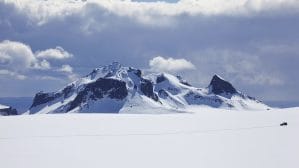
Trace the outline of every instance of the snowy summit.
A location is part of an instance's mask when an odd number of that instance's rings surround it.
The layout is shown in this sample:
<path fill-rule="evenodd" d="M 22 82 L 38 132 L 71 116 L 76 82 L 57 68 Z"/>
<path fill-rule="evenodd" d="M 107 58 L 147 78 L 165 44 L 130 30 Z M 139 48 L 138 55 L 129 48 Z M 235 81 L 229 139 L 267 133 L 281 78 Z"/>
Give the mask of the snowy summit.
<path fill-rule="evenodd" d="M 178 112 L 182 111 L 191 106 L 208 106 L 216 108 L 255 110 L 264 110 L 269 108 L 268 106 L 259 101 L 236 90 L 233 85 L 216 75 L 212 79 L 207 88 L 197 88 L 192 86 L 180 76 L 175 76 L 165 73 L 156 73 L 143 75 L 142 70 L 131 67 L 126 67 L 114 61 L 112 64 L 95 69 L 88 75 L 71 83 L 64 88 L 58 91 L 49 93 L 40 92 L 36 94 L 33 103 L 28 112 L 30 114 L 43 113 L 41 114 L 54 113 L 76 113 L 80 112 L 95 113 L 134 113 L 140 109 L 145 113 L 162 113 L 170 111 Z"/>

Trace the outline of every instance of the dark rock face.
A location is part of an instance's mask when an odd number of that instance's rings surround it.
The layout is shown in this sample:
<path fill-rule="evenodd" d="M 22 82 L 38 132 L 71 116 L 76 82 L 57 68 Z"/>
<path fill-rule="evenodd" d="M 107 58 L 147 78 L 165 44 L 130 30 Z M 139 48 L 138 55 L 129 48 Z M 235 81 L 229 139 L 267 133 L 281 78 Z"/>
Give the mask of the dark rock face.
<path fill-rule="evenodd" d="M 130 67 L 128 71 L 129 72 L 134 72 L 134 74 L 140 78 L 141 78 L 142 75 L 142 71 L 138 69 L 134 69 Z"/>
<path fill-rule="evenodd" d="M 233 94 L 237 93 L 237 90 L 228 82 L 220 78 L 219 76 L 215 75 L 214 75 L 211 81 L 209 86 L 211 90 L 212 93 L 219 95 L 224 93 L 229 94 Z"/>
<path fill-rule="evenodd" d="M 158 95 L 159 93 L 159 97 L 163 98 L 167 98 L 169 95 L 164 89 L 160 89 L 162 90 L 159 90 Z"/>
<path fill-rule="evenodd" d="M 88 84 L 83 90 L 79 92 L 77 96 L 70 104 L 68 111 L 73 109 L 85 102 L 86 102 L 89 97 L 91 98 L 89 99 L 95 100 L 100 99 L 106 96 L 112 99 L 116 99 L 121 100 L 127 97 L 128 93 L 128 91 L 126 87 L 126 83 L 123 81 L 118 80 L 114 79 L 104 78 L 99 78 L 98 80 L 93 83 Z"/>
<path fill-rule="evenodd" d="M 192 92 L 187 93 L 184 97 L 188 104 L 191 105 L 197 104 L 198 105 L 206 105 L 214 107 L 219 107 L 223 102 L 224 101 L 219 98 L 220 97 L 215 96 L 205 97 L 201 95 L 200 95 L 197 93 L 195 93 L 191 91 Z"/>
<path fill-rule="evenodd" d="M 181 81 L 179 82 L 187 86 L 192 86 L 192 85 L 185 81 Z"/>
<path fill-rule="evenodd" d="M 95 76 L 98 70 L 99 69 L 94 69 L 91 73 L 85 76 L 85 77 L 89 76 L 93 79 Z"/>
<path fill-rule="evenodd" d="M 74 92 L 74 84 L 73 84 L 71 85 L 70 85 L 66 87 L 61 91 L 63 92 L 59 92 L 55 93 L 54 92 L 50 93 L 46 93 L 40 92 L 36 94 L 34 98 L 33 103 L 30 108 L 35 107 L 42 104 L 47 103 L 56 99 L 62 96 L 65 98 L 69 97 L 69 95 L 70 95 L 73 90 Z"/>
<path fill-rule="evenodd" d="M 70 96 L 70 95 L 74 90 L 74 84 L 72 84 L 64 88 L 62 92 L 65 99 L 66 98 Z"/>
<path fill-rule="evenodd" d="M 156 80 L 156 82 L 157 84 L 167 80 L 163 74 L 159 76 L 158 76 Z"/>
<path fill-rule="evenodd" d="M 141 70 L 137 70 L 135 74 L 139 77 L 141 77 L 142 73 Z"/>
<path fill-rule="evenodd" d="M 158 101 L 158 96 L 154 93 L 153 84 L 150 80 L 144 79 L 143 78 L 140 82 L 140 89 L 143 94 L 148 97 L 154 99 L 152 100 Z"/>
<path fill-rule="evenodd" d="M 6 116 L 13 115 L 18 115 L 18 114 L 17 110 L 11 107 L 3 109 L 0 109 L 0 115 Z"/>
<path fill-rule="evenodd" d="M 30 108 L 35 107 L 42 104 L 52 101 L 59 97 L 59 94 L 51 93 L 46 93 L 40 92 L 36 94 L 34 98 L 33 103 Z"/>

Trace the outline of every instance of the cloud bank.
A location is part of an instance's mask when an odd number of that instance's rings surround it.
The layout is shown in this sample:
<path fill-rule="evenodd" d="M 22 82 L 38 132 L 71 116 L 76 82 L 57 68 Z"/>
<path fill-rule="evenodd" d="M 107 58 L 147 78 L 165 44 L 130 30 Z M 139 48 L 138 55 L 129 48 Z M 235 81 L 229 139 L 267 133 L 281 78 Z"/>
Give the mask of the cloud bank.
<path fill-rule="evenodd" d="M 59 47 L 57 47 L 53 49 L 52 48 L 50 49 L 45 50 L 41 51 L 37 51 L 35 55 L 36 55 L 37 58 L 48 59 L 65 59 L 73 57 L 74 56 L 63 49 L 64 48 L 57 46 Z"/>
<path fill-rule="evenodd" d="M 54 77 L 52 72 L 57 71 L 55 67 L 52 67 L 50 63 L 47 59 L 56 59 L 60 60 L 63 59 L 67 59 L 73 55 L 66 51 L 61 47 L 57 47 L 53 49 L 52 48 L 40 51 L 34 52 L 32 51 L 31 47 L 27 45 L 20 42 L 6 40 L 1 42 L 0 43 L 0 76 L 5 76 L 14 78 L 20 80 L 24 80 L 27 78 L 33 77 L 43 79 L 47 76 L 49 80 L 50 79 L 59 79 Z M 68 65 L 62 65 L 58 72 L 72 73 L 72 67 Z"/>
<path fill-rule="evenodd" d="M 180 71 L 187 70 L 195 69 L 195 66 L 190 62 L 184 59 L 176 59 L 169 57 L 170 58 L 165 58 L 160 56 L 156 56 L 158 57 L 155 57 L 149 61 L 149 65 L 151 70 L 153 71 L 162 72 L 170 72 L 175 73 Z"/>
<path fill-rule="evenodd" d="M 21 12 L 25 14 L 34 22 L 40 25 L 47 23 L 56 18 L 61 18 L 73 15 L 83 11 L 84 12 L 89 8 L 97 7 L 107 11 L 107 15 L 111 13 L 119 16 L 123 16 L 136 19 L 136 21 L 146 24 L 160 24 L 169 19 L 181 15 L 188 15 L 192 16 L 201 15 L 209 16 L 222 15 L 234 16 L 238 15 L 249 16 L 253 16 L 260 13 L 288 11 L 289 14 L 298 11 L 299 7 L 299 2 L 295 0 L 227 0 L 226 1 L 220 0 L 181 0 L 176 3 L 169 3 L 161 1 L 153 3 L 132 1 L 128 0 L 90 0 L 84 1 L 68 0 L 64 1 L 58 0 L 45 1 L 37 0 L 24 0 L 20 1 L 12 0 L 4 0 L 4 4 L 12 4 Z M 81 15 L 84 16 L 86 12 Z"/>

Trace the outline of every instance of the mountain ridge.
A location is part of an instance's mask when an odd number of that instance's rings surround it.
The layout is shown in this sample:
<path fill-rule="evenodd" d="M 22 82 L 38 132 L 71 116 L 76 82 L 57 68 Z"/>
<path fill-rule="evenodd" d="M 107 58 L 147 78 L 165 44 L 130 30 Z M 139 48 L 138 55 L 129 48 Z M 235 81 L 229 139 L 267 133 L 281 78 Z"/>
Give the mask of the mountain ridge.
<path fill-rule="evenodd" d="M 185 109 L 192 105 L 198 106 L 203 105 L 217 108 L 240 109 L 256 110 L 263 109 L 261 110 L 269 109 L 268 106 L 257 100 L 240 92 L 234 88 L 232 84 L 215 74 L 207 88 L 197 88 L 192 86 L 180 76 L 176 76 L 166 73 L 155 73 L 144 75 L 141 70 L 131 67 L 126 67 L 117 62 L 111 64 L 97 68 L 87 75 L 71 83 L 62 89 L 55 92 L 46 93 L 42 92 L 37 93 L 28 112 L 29 114 L 44 113 L 60 113 L 95 112 L 130 113 L 136 110 L 142 110 L 141 106 L 146 108 L 142 109 L 146 111 L 153 109 L 164 109 L 176 111 Z"/>

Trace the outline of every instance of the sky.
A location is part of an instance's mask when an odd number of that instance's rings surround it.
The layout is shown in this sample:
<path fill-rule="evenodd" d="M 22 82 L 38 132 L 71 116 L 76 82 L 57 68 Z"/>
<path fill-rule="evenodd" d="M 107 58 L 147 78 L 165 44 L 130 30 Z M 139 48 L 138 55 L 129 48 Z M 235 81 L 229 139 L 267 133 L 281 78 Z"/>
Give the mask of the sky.
<path fill-rule="evenodd" d="M 299 69 L 299 0 L 173 0 L 165 1 L 143 0 L 14 0 L 0 0 L 0 97 L 34 96 L 39 91 L 54 91 L 63 87 L 70 82 L 90 72 L 95 68 L 117 61 L 124 65 L 144 69 L 148 72 L 153 71 L 158 71 L 181 75 L 193 85 L 197 87 L 206 87 L 214 74 L 218 74 L 232 83 L 238 90 L 266 101 L 299 101 L 299 77 L 297 73 Z"/>

